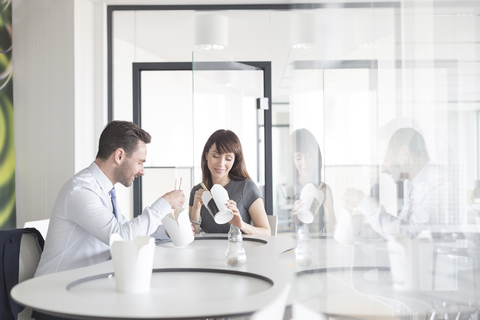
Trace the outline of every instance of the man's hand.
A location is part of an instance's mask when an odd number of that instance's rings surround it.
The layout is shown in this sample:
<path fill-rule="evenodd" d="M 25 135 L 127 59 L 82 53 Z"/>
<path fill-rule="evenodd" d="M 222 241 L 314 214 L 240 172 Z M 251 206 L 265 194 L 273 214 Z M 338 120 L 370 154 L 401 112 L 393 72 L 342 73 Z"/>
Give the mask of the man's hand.
<path fill-rule="evenodd" d="M 358 190 L 351 188 L 347 188 L 344 193 L 343 200 L 346 206 L 353 207 L 357 207 L 361 200 L 367 196 L 366 194 Z"/>
<path fill-rule="evenodd" d="M 183 191 L 181 190 L 175 190 L 165 194 L 163 197 L 170 205 L 173 209 L 175 209 L 181 207 L 185 203 L 185 199 L 186 199 Z"/>

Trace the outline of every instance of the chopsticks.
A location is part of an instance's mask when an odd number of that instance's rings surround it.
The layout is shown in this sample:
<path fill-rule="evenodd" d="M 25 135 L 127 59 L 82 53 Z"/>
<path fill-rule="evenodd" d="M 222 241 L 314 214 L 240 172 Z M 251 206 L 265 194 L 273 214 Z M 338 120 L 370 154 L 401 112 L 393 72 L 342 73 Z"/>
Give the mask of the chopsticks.
<path fill-rule="evenodd" d="M 182 177 L 181 176 L 178 190 L 182 189 L 181 188 L 182 181 Z M 173 190 L 177 190 L 177 178 L 175 178 L 175 189 Z"/>
<path fill-rule="evenodd" d="M 177 213 L 178 211 L 178 208 L 176 209 L 174 209 L 172 214 L 175 221 L 176 220 L 178 219 Z M 182 179 L 182 177 L 180 177 L 180 181 L 178 189 L 179 190 L 181 189 Z M 177 190 L 177 178 L 175 178 L 175 186 L 174 190 Z M 177 223 L 178 225 L 178 220 Z"/>
<path fill-rule="evenodd" d="M 206 186 L 205 186 L 203 182 L 200 182 L 200 183 L 202 187 L 205 191 L 209 191 Z"/>

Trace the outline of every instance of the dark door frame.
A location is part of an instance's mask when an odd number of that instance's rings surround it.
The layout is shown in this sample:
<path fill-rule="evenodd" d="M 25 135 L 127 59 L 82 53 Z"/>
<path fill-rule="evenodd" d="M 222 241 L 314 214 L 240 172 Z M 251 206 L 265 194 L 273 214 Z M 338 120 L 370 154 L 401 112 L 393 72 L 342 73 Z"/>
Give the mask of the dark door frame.
<path fill-rule="evenodd" d="M 191 62 L 159 62 L 155 63 L 133 63 L 132 71 L 133 79 L 133 122 L 141 127 L 141 71 L 192 71 L 194 65 L 197 70 L 235 70 L 235 64 L 230 62 L 195 62 L 194 64 Z M 271 81 L 271 62 L 256 61 L 254 62 L 239 62 L 239 63 L 257 68 L 263 70 L 263 75 L 264 97 L 268 99 L 268 109 L 264 110 L 264 134 L 265 172 L 264 203 L 267 214 L 273 215 L 273 197 L 272 174 L 272 157 L 272 125 L 271 106 L 272 102 Z M 133 187 L 134 193 L 134 217 L 140 215 L 143 210 L 142 197 L 142 182 L 141 177 L 135 179 Z"/>
<path fill-rule="evenodd" d="M 278 10 L 282 11 L 291 10 L 306 10 L 336 8 L 350 9 L 367 8 L 373 9 L 376 8 L 392 8 L 395 12 L 395 43 L 399 44 L 401 37 L 401 20 L 399 12 L 401 7 L 401 2 L 397 0 L 392 1 L 372 2 L 367 1 L 361 2 L 347 2 L 305 3 L 283 4 L 225 4 L 203 5 L 107 5 L 107 95 L 108 121 L 113 121 L 113 21 L 114 17 L 113 13 L 116 11 L 178 11 L 183 10 L 206 11 L 231 10 Z M 395 60 L 401 60 L 402 57 L 401 48 L 398 44 L 395 49 Z"/>
<path fill-rule="evenodd" d="M 392 8 L 395 12 L 395 29 L 394 33 L 395 41 L 398 44 L 401 38 L 401 20 L 399 12 L 401 7 L 400 1 L 395 1 L 373 2 L 364 1 L 366 2 L 312 3 L 278 4 L 241 4 L 201 5 L 107 5 L 107 95 L 108 121 L 114 120 L 113 107 L 113 14 L 116 11 L 140 11 L 163 10 L 167 11 L 182 10 L 208 11 L 223 10 L 305 10 L 335 8 L 351 9 L 362 8 Z M 265 203 L 268 215 L 273 213 L 273 195 L 271 183 L 272 179 L 271 126 L 271 114 L 265 115 L 265 149 L 269 148 L 269 152 L 265 151 L 265 183 L 266 187 L 265 194 Z M 401 61 L 402 56 L 400 44 L 395 47 L 395 61 Z M 271 96 L 271 87 L 269 87 L 269 111 L 272 105 Z M 400 76 L 401 69 L 397 67 L 395 72 Z M 137 192 L 142 192 L 138 190 L 134 192 L 134 198 L 138 196 Z M 269 66 L 269 74 L 271 78 L 271 66 Z M 267 96 L 267 90 L 264 90 L 265 96 Z M 139 115 L 134 112 L 134 117 Z M 138 63 L 139 67 L 143 63 Z M 267 132 L 267 122 L 269 123 Z"/>

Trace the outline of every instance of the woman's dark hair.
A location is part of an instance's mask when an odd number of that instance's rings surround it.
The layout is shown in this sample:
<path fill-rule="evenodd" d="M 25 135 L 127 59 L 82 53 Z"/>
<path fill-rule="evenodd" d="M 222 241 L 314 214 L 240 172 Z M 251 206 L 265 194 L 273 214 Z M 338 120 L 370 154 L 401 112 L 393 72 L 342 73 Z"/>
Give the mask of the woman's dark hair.
<path fill-rule="evenodd" d="M 237 180 L 250 179 L 246 167 L 243 155 L 242 147 L 239 139 L 235 133 L 229 130 L 220 129 L 216 131 L 210 136 L 205 145 L 202 154 L 201 164 L 202 170 L 202 179 L 207 188 L 209 189 L 213 187 L 213 183 L 211 174 L 208 168 L 207 155 L 211 147 L 215 144 L 219 154 L 233 153 L 235 157 L 234 163 L 229 173 L 230 179 Z"/>
<path fill-rule="evenodd" d="M 320 182 L 322 178 L 321 177 L 321 169 L 323 161 L 321 152 L 317 141 L 313 134 L 308 130 L 303 128 L 295 130 L 292 134 L 292 141 L 295 153 L 301 153 L 318 152 L 318 182 Z"/>
<path fill-rule="evenodd" d="M 132 122 L 128 121 L 112 121 L 106 125 L 99 139 L 99 146 L 97 156 L 98 159 L 107 160 L 118 148 L 122 148 L 125 152 L 127 157 L 130 157 L 137 149 L 139 140 L 147 144 L 151 142 L 151 135 Z"/>

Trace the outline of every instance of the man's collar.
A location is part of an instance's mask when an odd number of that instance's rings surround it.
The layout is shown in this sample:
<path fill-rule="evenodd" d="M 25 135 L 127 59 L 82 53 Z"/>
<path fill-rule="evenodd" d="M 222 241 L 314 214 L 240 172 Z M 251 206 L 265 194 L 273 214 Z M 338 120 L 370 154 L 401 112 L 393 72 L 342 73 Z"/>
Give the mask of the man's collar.
<path fill-rule="evenodd" d="M 98 166 L 95 162 L 91 162 L 93 163 L 88 168 L 103 190 L 107 193 L 113 188 L 113 184 L 112 183 L 109 179 Z"/>
<path fill-rule="evenodd" d="M 411 182 L 411 184 L 415 187 L 423 183 L 428 179 L 429 163 L 428 161 L 422 168 Z"/>

